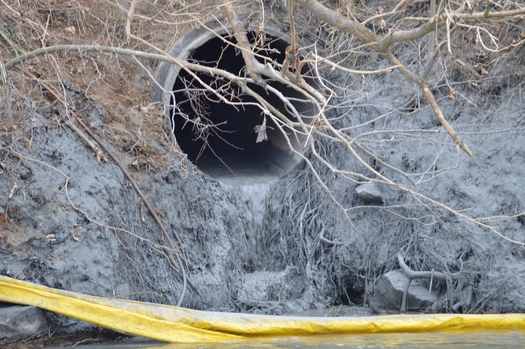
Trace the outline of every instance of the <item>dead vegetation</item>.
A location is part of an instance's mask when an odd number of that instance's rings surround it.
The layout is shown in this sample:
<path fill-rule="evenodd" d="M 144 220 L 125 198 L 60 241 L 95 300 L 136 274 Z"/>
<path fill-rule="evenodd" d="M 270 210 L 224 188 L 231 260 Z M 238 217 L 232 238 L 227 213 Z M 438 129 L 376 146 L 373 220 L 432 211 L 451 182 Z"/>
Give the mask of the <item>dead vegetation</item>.
<path fill-rule="evenodd" d="M 501 219 L 483 219 L 432 195 L 432 190 L 419 190 L 423 184 L 442 179 L 465 160 L 453 149 L 460 148 L 467 154 L 477 156 L 463 139 L 477 132 L 461 123 L 461 115 L 477 98 L 487 105 L 501 96 L 501 90 L 519 83 L 525 71 L 523 66 L 525 54 L 523 25 L 525 8 L 516 1 L 440 1 L 432 11 L 432 2 L 334 1 L 297 0 L 256 2 L 252 1 L 81 1 L 25 2 L 2 0 L 0 36 L 2 122 L 0 128 L 2 158 L 18 159 L 12 145 L 19 142 L 30 148 L 36 127 L 62 128 L 74 118 L 62 109 L 77 111 L 95 135 L 115 148 L 124 158 L 123 170 L 139 174 L 156 171 L 169 172 L 166 154 L 176 154 L 181 161 L 181 172 L 192 167 L 165 133 L 168 128 L 163 106 L 150 100 L 158 59 L 171 60 L 165 53 L 173 41 L 215 16 L 233 31 L 246 64 L 246 78 L 219 71 L 215 73 L 242 87 L 246 79 L 263 86 L 265 79 L 274 79 L 299 91 L 318 106 L 319 114 L 307 124 L 296 111 L 294 122 L 260 98 L 258 106 L 285 133 L 291 130 L 312 140 L 304 160 L 308 168 L 293 175 L 309 193 L 286 191 L 284 208 L 275 222 L 289 222 L 289 226 L 268 227 L 267 248 L 276 257 L 269 268 L 277 270 L 291 264 L 299 266 L 310 284 L 321 282 L 332 283 L 340 302 L 365 304 L 381 274 L 398 266 L 395 258 L 400 250 L 411 256 L 412 267 L 422 270 L 462 272 L 471 248 L 468 235 L 443 246 L 417 230 L 428 226 L 451 239 L 458 232 L 453 223 L 463 220 L 491 232 L 512 243 L 523 245 L 522 238 L 507 236 L 495 223 Z M 292 43 L 285 61 L 263 65 L 254 58 L 256 51 L 241 29 L 246 17 L 260 22 L 263 33 L 267 24 L 289 29 Z M 347 191 L 364 182 L 376 182 L 391 194 L 384 207 L 365 207 Z M 305 85 L 295 66 L 309 63 L 322 79 L 324 93 Z M 120 241 L 125 248 L 141 247 L 134 256 L 142 260 L 165 257 L 156 244 L 153 252 L 142 246 L 142 242 L 128 236 Z M 375 103 L 382 93 L 380 83 L 396 88 L 388 79 L 407 79 L 415 87 L 407 92 L 404 82 L 398 90 L 390 91 L 392 104 Z M 381 219 L 386 222 L 379 230 L 363 232 L 356 219 Z M 478 272 L 486 265 L 466 267 L 464 281 L 481 284 Z M 92 102 L 104 107 L 105 115 L 98 119 L 81 112 Z M 330 225 L 320 219 L 326 210 L 342 212 L 344 223 L 334 219 Z M 193 73 L 209 69 L 191 62 L 170 61 Z M 45 125 L 36 125 L 28 112 L 29 106 L 46 115 Z M 12 209 L 0 212 L 1 224 L 9 226 L 17 219 Z M 48 85 L 69 104 L 62 107 L 43 85 Z M 146 286 L 155 283 L 146 275 L 137 275 L 137 282 Z M 393 154 L 399 144 L 409 144 L 411 151 Z M 477 312 L 485 306 L 483 296 L 470 308 Z M 514 220 L 522 211 L 505 214 L 504 220 Z M 333 299 L 321 286 L 316 292 L 323 293 L 319 298 Z M 433 149 L 433 155 L 418 149 L 424 145 Z M 200 86 L 213 95 L 217 92 L 209 86 Z M 174 243 L 168 245 L 168 251 L 178 250 Z M 454 284 L 455 291 L 460 292 L 464 285 Z M 321 198 L 327 196 L 333 201 L 329 205 Z M 257 92 L 245 90 L 257 99 Z M 445 258 L 436 252 L 446 250 Z"/>

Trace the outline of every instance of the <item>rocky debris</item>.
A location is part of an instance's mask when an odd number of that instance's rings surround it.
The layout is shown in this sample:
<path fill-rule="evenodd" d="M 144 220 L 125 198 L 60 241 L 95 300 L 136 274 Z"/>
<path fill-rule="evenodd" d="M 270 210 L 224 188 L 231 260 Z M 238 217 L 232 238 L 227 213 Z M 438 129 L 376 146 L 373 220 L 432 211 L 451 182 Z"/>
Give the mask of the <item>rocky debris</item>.
<path fill-rule="evenodd" d="M 370 300 L 370 308 L 376 313 L 381 313 L 394 311 L 399 312 L 402 304 L 403 294 L 409 280 L 401 270 L 394 270 L 387 273 L 380 279 Z M 429 292 L 428 287 L 425 287 L 418 279 L 414 279 L 410 285 L 407 297 L 407 311 L 421 311 L 433 305 L 438 296 L 436 291 Z"/>
<path fill-rule="evenodd" d="M 24 339 L 31 337 L 36 337 L 42 335 L 43 333 L 47 333 L 48 323 L 43 311 L 39 308 L 32 306 L 9 306 L 5 307 L 0 307 L 0 341 L 10 341 Z"/>
<path fill-rule="evenodd" d="M 263 271 L 251 273 L 244 276 L 244 281 L 238 293 L 238 299 L 245 307 L 250 308 L 262 302 L 268 302 L 277 301 L 285 299 L 299 299 L 304 293 L 306 285 L 301 282 L 305 279 L 299 276 L 296 268 L 288 267 L 283 270 L 276 272 Z"/>
<path fill-rule="evenodd" d="M 375 182 L 370 182 L 359 186 L 355 189 L 359 197 L 367 204 L 383 204 L 383 201 L 381 193 Z"/>

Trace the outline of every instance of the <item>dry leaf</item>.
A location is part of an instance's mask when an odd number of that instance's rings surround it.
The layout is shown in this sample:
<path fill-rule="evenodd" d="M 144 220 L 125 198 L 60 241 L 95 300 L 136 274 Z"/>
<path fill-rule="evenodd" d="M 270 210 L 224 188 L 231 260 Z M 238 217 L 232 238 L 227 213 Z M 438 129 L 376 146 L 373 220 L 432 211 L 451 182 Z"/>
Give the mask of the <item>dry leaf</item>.
<path fill-rule="evenodd" d="M 254 129 L 257 134 L 256 144 L 264 141 L 268 139 L 266 132 L 266 124 L 265 122 L 261 125 L 256 125 L 254 128 Z"/>

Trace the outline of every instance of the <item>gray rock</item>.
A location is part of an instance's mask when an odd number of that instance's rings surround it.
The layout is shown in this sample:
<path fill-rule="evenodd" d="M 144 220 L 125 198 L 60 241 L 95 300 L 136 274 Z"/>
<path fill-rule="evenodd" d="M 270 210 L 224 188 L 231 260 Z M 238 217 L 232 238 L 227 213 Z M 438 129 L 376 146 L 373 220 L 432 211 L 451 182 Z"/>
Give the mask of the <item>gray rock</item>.
<path fill-rule="evenodd" d="M 356 188 L 356 191 L 358 195 L 365 203 L 370 204 L 383 204 L 382 196 L 380 191 L 375 182 L 370 182 L 365 184 L 361 185 Z"/>
<path fill-rule="evenodd" d="M 0 307 L 0 341 L 10 341 L 24 339 L 41 335 L 47 333 L 48 325 L 47 320 L 42 309 L 31 306 L 9 306 L 7 307 Z"/>
<path fill-rule="evenodd" d="M 305 285 L 301 283 L 304 282 L 304 277 L 300 276 L 295 268 L 288 267 L 283 270 L 278 272 L 256 272 L 245 275 L 243 284 L 238 293 L 238 300 L 244 304 L 248 304 L 272 301 L 282 299 L 296 299 L 300 298 L 304 291 Z"/>
<path fill-rule="evenodd" d="M 370 306 L 373 311 L 377 313 L 381 313 L 385 311 L 394 311 L 399 312 L 402 303 L 403 293 L 409 280 L 401 270 L 395 270 L 387 273 L 380 279 L 370 300 Z M 416 311 L 423 310 L 430 306 L 437 300 L 437 295 L 435 291 L 429 293 L 428 287 L 424 287 L 418 279 L 414 279 L 411 284 L 407 296 L 407 311 Z"/>

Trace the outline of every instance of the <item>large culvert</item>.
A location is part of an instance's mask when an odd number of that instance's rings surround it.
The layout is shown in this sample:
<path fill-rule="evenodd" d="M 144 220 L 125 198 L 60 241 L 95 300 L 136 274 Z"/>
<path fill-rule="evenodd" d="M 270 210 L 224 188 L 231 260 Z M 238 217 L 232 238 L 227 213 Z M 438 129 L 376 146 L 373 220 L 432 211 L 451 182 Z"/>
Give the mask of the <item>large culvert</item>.
<path fill-rule="evenodd" d="M 175 141 L 192 162 L 202 171 L 214 177 L 269 175 L 274 176 L 283 176 L 300 162 L 302 158 L 292 151 L 283 132 L 276 127 L 271 120 L 267 119 L 267 141 L 257 142 L 256 127 L 262 124 L 264 116 L 260 108 L 253 105 L 256 99 L 247 95 L 237 86 L 231 82 L 208 73 L 196 72 L 197 78 L 175 64 L 164 62 L 159 67 L 157 77 L 158 85 L 155 91 L 155 99 L 164 104 L 167 115 L 170 119 Z M 229 28 L 218 22 L 195 29 L 176 42 L 169 52 L 171 56 L 181 61 L 187 61 L 209 67 L 223 69 L 238 76 L 245 76 L 245 64 L 242 56 L 234 45 L 236 41 Z M 266 28 L 264 49 L 257 52 L 265 58 L 257 58 L 261 61 L 283 63 L 285 56 L 285 50 L 290 44 L 285 34 L 271 28 Z M 296 109 L 303 117 L 303 121 L 308 122 L 315 113 L 315 107 L 301 94 L 295 90 L 275 81 L 265 80 L 267 84 L 277 89 L 290 100 Z M 249 86 L 292 120 L 296 121 L 286 108 L 281 100 L 261 87 L 250 83 Z M 294 150 L 302 153 L 307 138 L 303 136 L 291 137 Z M 228 104 L 204 88 L 199 80 L 212 87 L 235 105 Z M 309 67 L 305 65 L 301 73 L 310 85 L 315 86 L 317 79 L 312 76 Z M 259 38 L 257 29 L 248 29 L 248 36 L 253 42 Z M 288 136 L 292 134 L 294 130 L 286 129 Z"/>

